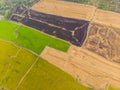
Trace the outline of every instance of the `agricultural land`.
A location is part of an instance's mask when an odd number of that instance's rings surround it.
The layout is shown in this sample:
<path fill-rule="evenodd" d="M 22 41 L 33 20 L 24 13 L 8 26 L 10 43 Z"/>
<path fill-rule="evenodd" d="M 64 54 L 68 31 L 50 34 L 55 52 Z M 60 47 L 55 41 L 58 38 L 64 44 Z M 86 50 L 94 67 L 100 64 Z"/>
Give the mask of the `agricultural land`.
<path fill-rule="evenodd" d="M 66 73 L 57 68 L 41 58 L 40 57 L 40 56 L 34 54 L 23 48 L 17 46 L 9 42 L 8 42 L 1 40 L 0 41 L 0 89 L 3 90 L 39 90 L 75 90 L 81 90 L 79 89 L 86 90 L 90 90 L 92 89 L 83 86 L 79 84 L 78 83 L 78 82 L 69 75 Z M 58 86 L 61 85 L 61 87 Z M 67 87 L 66 85 L 67 83 Z M 32 84 L 32 88 L 31 86 Z"/>
<path fill-rule="evenodd" d="M 98 0 L 62 0 L 31 0 L 28 2 L 23 0 L 19 1 L 14 0 L 14 4 L 11 2 L 4 2 L 4 0 L 0 0 L 0 14 L 2 14 L 0 21 L 0 90 L 120 90 L 120 28 L 120 19 L 119 0 Z M 10 3 L 11 8 L 7 7 Z"/>

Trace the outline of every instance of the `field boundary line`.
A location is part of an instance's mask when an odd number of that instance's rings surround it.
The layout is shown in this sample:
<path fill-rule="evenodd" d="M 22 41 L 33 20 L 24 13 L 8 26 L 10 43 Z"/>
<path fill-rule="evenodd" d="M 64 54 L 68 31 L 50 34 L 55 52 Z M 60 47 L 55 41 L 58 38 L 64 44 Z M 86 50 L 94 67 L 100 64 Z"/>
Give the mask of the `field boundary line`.
<path fill-rule="evenodd" d="M 33 67 L 39 59 L 39 55 L 34 62 L 33 61 L 33 65 L 32 63 L 29 69 L 28 67 L 28 69 L 25 73 L 21 78 L 14 90 L 18 90 L 18 88 L 21 84 L 24 79 L 28 74 Z"/>
<path fill-rule="evenodd" d="M 82 45 L 82 47 L 84 47 L 86 43 L 89 36 L 88 33 L 89 35 L 90 28 L 94 18 L 96 15 L 96 13 L 98 9 L 98 8 L 97 6 L 93 14 L 93 15 L 90 20 L 87 31 L 85 40 L 84 41 Z"/>
<path fill-rule="evenodd" d="M 39 56 L 39 54 L 33 51 L 32 50 L 22 46 L 18 45 L 12 41 L 8 40 L 3 40 L 5 39 L 0 38 L 0 41 L 2 41 L 10 44 L 14 46 L 15 47 L 20 48 L 26 50 L 31 53 L 37 56 Z"/>
<path fill-rule="evenodd" d="M 12 55 L 11 58 L 16 58 L 22 49 L 21 46 L 13 57 Z"/>

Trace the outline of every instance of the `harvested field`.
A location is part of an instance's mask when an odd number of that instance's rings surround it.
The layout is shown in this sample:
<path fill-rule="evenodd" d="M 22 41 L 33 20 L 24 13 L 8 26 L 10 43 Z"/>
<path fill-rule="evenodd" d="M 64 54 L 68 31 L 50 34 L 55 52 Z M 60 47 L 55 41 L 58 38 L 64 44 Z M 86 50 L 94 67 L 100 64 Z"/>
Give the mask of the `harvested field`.
<path fill-rule="evenodd" d="M 80 19 L 82 19 L 90 21 L 92 16 L 93 16 L 93 12 L 94 13 L 96 8 L 93 6 L 81 4 L 74 3 L 62 1 L 53 0 L 53 1 L 48 0 L 46 1 L 41 1 L 37 3 L 34 5 L 33 5 L 32 9 L 37 11 L 49 14 L 57 15 L 60 16 L 73 18 Z"/>
<path fill-rule="evenodd" d="M 120 15 L 119 13 L 118 13 L 107 11 L 102 10 L 98 9 L 97 8 L 94 19 L 92 20 L 95 22 L 109 26 L 113 27 L 120 28 L 120 17 L 119 19 Z"/>
<path fill-rule="evenodd" d="M 115 63 L 107 61 L 106 59 L 91 52 L 82 48 L 77 47 L 73 46 L 71 46 L 68 52 L 69 53 L 64 53 L 51 48 L 50 47 L 46 47 L 42 54 L 41 53 L 41 57 L 45 59 L 49 62 L 60 68 L 65 71 L 72 75 L 74 77 L 81 83 L 87 86 L 95 89 L 96 90 L 107 90 L 107 89 L 111 84 L 111 86 L 120 88 L 120 66 Z"/>
<path fill-rule="evenodd" d="M 86 36 L 87 30 L 89 23 L 89 21 L 75 19 L 62 17 L 60 16 L 53 15 L 47 14 L 40 12 L 38 12 L 33 10 L 29 10 L 24 13 L 26 13 L 25 17 L 24 15 L 17 15 L 17 13 L 16 13 L 12 16 L 11 20 L 15 21 L 20 22 L 28 26 L 32 27 L 41 31 L 48 34 L 55 36 L 59 38 L 70 42 L 75 45 L 80 46 L 82 45 L 83 41 L 84 41 Z M 19 8 L 22 8 L 20 7 L 18 7 L 18 12 L 19 10 Z"/>
<path fill-rule="evenodd" d="M 94 22 L 103 24 L 114 27 L 119 28 L 120 28 L 120 18 L 119 20 L 120 15 L 119 13 L 111 12 L 112 11 L 107 11 L 99 9 L 96 8 L 96 7 L 88 5 L 81 4 L 69 2 L 61 1 L 51 1 L 47 0 L 49 1 L 41 1 L 37 3 L 34 5 L 33 5 L 32 9 L 38 11 L 50 14 L 57 15 L 65 17 L 69 17 L 78 19 L 82 19 L 90 21 L 92 20 Z"/>
<path fill-rule="evenodd" d="M 88 37 L 87 37 L 84 45 L 83 46 L 84 48 L 89 50 L 95 53 L 97 53 L 97 54 L 102 56 L 108 60 L 113 61 L 119 63 L 120 63 L 120 53 L 119 55 L 120 51 L 120 29 L 117 29 L 113 28 L 98 24 L 92 23 L 89 28 L 88 33 Z"/>

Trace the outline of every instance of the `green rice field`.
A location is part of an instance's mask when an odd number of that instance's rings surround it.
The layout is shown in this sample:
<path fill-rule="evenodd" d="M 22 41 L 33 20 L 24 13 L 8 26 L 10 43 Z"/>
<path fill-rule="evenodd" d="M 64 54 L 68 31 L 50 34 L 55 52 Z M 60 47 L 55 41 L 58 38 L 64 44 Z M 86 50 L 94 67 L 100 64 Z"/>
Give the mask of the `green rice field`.
<path fill-rule="evenodd" d="M 0 21 L 0 39 L 1 39 L 5 40 L 10 41 L 21 47 L 23 47 L 28 49 L 38 54 L 40 54 L 45 47 L 45 46 L 49 46 L 56 49 L 66 52 L 67 51 L 69 47 L 69 43 L 66 42 L 59 39 L 57 39 L 51 36 L 44 34 L 43 33 L 36 30 L 23 25 L 14 23 L 9 21 Z"/>

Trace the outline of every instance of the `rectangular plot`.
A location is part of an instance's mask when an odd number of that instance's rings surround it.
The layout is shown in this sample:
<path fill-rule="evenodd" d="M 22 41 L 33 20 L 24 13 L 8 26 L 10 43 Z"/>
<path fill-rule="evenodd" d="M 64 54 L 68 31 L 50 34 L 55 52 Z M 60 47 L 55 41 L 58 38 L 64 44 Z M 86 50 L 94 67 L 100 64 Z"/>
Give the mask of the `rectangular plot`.
<path fill-rule="evenodd" d="M 34 29 L 27 27 L 23 25 L 22 24 L 19 28 L 19 25 L 15 23 L 6 21 L 0 21 L 0 38 L 4 40 L 11 41 L 19 46 L 29 49 L 33 51 L 38 54 L 40 54 L 44 48 L 45 46 L 49 46 L 65 52 L 67 51 L 69 47 L 69 43 L 66 42 L 58 39 L 56 39 L 52 37 L 37 31 Z"/>

